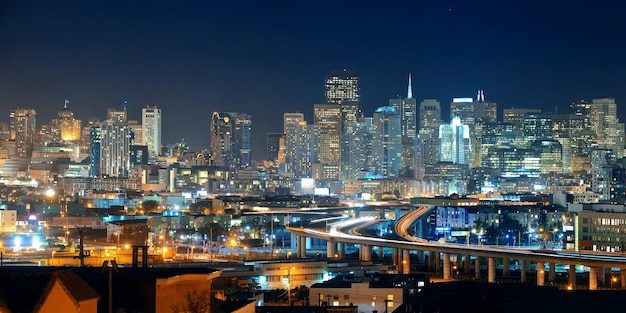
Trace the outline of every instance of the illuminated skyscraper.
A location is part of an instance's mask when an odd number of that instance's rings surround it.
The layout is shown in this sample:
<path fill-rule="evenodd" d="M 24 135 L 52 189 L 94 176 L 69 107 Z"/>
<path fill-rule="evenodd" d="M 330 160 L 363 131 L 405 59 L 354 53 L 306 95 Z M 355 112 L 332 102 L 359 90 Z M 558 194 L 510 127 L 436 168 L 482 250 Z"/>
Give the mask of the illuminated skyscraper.
<path fill-rule="evenodd" d="M 518 108 L 511 108 L 507 109 L 503 109 L 503 122 L 508 123 L 513 125 L 515 131 L 524 131 L 524 121 L 526 113 L 540 113 L 541 111 L 540 109 Z"/>
<path fill-rule="evenodd" d="M 315 150 L 315 162 L 319 164 L 320 170 L 316 171 L 320 176 L 315 179 L 323 179 L 338 180 L 340 171 L 341 155 L 342 112 L 340 104 L 314 104 L 314 124 L 316 141 Z"/>
<path fill-rule="evenodd" d="M 312 149 L 312 126 L 307 124 L 302 113 L 284 113 L 285 154 L 285 173 L 296 179 L 304 177 L 311 177 Z"/>
<path fill-rule="evenodd" d="M 210 129 L 210 158 L 212 165 L 229 167 L 232 171 L 249 166 L 251 162 L 251 116 L 245 113 L 225 112 L 214 112 L 212 115 Z"/>
<path fill-rule="evenodd" d="M 285 134 L 283 133 L 268 133 L 266 139 L 266 160 L 268 161 L 277 162 L 280 148 L 280 144 L 281 140 L 284 140 Z"/>
<path fill-rule="evenodd" d="M 353 71 L 346 69 L 339 71 L 334 71 L 325 77 L 325 103 L 334 104 L 340 104 L 347 101 L 350 102 L 360 102 L 360 95 L 359 78 Z"/>
<path fill-rule="evenodd" d="M 81 138 L 82 122 L 80 119 L 75 119 L 73 112 L 68 109 L 67 104 L 69 103 L 66 99 L 65 102 L 64 109 L 58 112 L 58 121 L 60 128 L 60 136 L 62 141 L 69 142 L 73 142 L 80 141 Z"/>
<path fill-rule="evenodd" d="M 32 155 L 34 141 L 36 129 L 36 113 L 34 109 L 22 109 L 18 108 L 10 112 L 10 119 L 11 139 L 15 141 L 15 156 L 20 157 L 31 157 Z"/>
<path fill-rule="evenodd" d="M 394 108 L 399 114 L 401 119 L 402 151 L 402 161 L 403 167 L 408 168 L 413 167 L 413 161 L 415 150 L 415 142 L 418 130 L 417 125 L 417 107 L 416 100 L 412 96 L 412 88 L 411 75 L 409 74 L 408 82 L 407 97 L 405 98 L 389 99 L 389 106 Z"/>
<path fill-rule="evenodd" d="M 596 133 L 597 143 L 599 148 L 608 149 L 612 149 L 616 155 L 618 159 L 623 157 L 624 153 L 624 134 L 625 130 L 624 123 L 620 123 L 617 114 L 617 105 L 614 98 L 602 98 L 598 99 L 593 99 L 591 105 L 591 124 Z"/>
<path fill-rule="evenodd" d="M 457 164 L 471 164 L 471 149 L 469 133 L 469 126 L 461 123 L 461 119 L 459 117 L 455 117 L 450 124 L 441 125 L 439 130 L 440 152 L 440 161 L 445 162 L 449 162 Z"/>
<path fill-rule="evenodd" d="M 373 134 L 372 147 L 372 156 L 377 174 L 381 174 L 384 177 L 398 177 L 402 167 L 401 116 L 393 107 L 385 106 L 377 109 L 373 115 L 372 130 Z"/>
<path fill-rule="evenodd" d="M 108 114 L 109 118 L 100 124 L 99 130 L 92 130 L 92 144 L 97 144 L 98 140 L 100 149 L 92 149 L 93 153 L 99 152 L 99 170 L 97 175 L 105 175 L 113 177 L 128 177 L 131 169 L 131 147 L 133 140 L 133 134 L 128 125 L 126 118 L 127 114 L 125 108 L 122 112 L 114 109 L 109 109 Z"/>
<path fill-rule="evenodd" d="M 147 106 L 147 107 L 142 108 L 142 144 L 147 146 L 149 155 L 151 157 L 156 157 L 160 155 L 161 143 L 161 110 L 156 107 Z"/>
<path fill-rule="evenodd" d="M 542 113 L 527 113 L 524 115 L 523 128 L 525 148 L 529 148 L 535 140 L 546 139 L 552 139 L 552 113 L 540 112 Z"/>

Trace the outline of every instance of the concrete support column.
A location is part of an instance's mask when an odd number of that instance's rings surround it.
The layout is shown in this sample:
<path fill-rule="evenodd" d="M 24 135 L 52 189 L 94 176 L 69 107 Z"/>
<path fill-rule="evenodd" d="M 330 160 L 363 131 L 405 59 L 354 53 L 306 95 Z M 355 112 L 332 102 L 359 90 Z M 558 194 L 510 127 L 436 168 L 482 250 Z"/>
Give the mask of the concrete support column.
<path fill-rule="evenodd" d="M 549 273 L 548 280 L 551 282 L 555 282 L 556 280 L 556 263 L 552 262 L 550 263 L 549 264 Z"/>
<path fill-rule="evenodd" d="M 330 258 L 335 258 L 336 250 L 336 246 L 337 244 L 335 240 L 333 239 L 331 239 L 327 241 L 327 257 Z"/>
<path fill-rule="evenodd" d="M 451 274 L 450 254 L 448 253 L 443 253 L 443 279 L 446 280 L 450 280 Z"/>
<path fill-rule="evenodd" d="M 428 251 L 428 267 L 429 271 L 433 271 L 435 268 L 435 258 L 434 256 L 435 252 L 433 251 Z"/>
<path fill-rule="evenodd" d="M 361 260 L 364 261 L 371 261 L 371 247 L 368 245 L 361 244 L 360 247 Z"/>
<path fill-rule="evenodd" d="M 300 237 L 298 253 L 298 257 L 303 258 L 307 257 L 306 256 L 306 251 L 307 245 L 306 247 L 307 241 L 307 237 L 305 236 L 298 236 Z"/>
<path fill-rule="evenodd" d="M 538 262 L 537 265 L 537 286 L 544 286 L 545 284 L 545 263 L 543 262 Z"/>
<path fill-rule="evenodd" d="M 399 270 L 400 264 L 398 264 L 398 248 L 391 248 L 392 252 L 391 256 L 392 264 L 395 264 L 398 268 Z"/>
<path fill-rule="evenodd" d="M 383 260 L 384 256 L 384 247 L 382 246 L 378 246 L 378 256 L 380 260 Z"/>
<path fill-rule="evenodd" d="M 435 258 L 435 270 L 436 272 L 440 272 L 441 270 L 441 265 L 440 254 L 439 252 L 435 252 L 434 254 Z"/>
<path fill-rule="evenodd" d="M 466 256 L 465 254 L 464 265 L 464 273 L 466 274 L 470 273 L 471 269 L 471 255 L 467 254 Z"/>
<path fill-rule="evenodd" d="M 606 268 L 602 267 L 604 268 L 598 268 L 598 280 L 604 285 L 606 285 Z"/>
<path fill-rule="evenodd" d="M 293 250 L 297 251 L 296 248 L 297 250 L 298 239 L 298 235 L 294 234 L 291 234 L 290 244 L 290 248 Z"/>
<path fill-rule="evenodd" d="M 590 267 L 589 272 L 589 290 L 597 290 L 598 276 L 598 268 L 592 267 Z"/>
<path fill-rule="evenodd" d="M 494 257 L 489 257 L 488 260 L 488 282 L 491 283 L 495 283 L 496 279 L 496 262 Z"/>
<path fill-rule="evenodd" d="M 506 257 L 504 257 L 503 260 L 503 275 L 504 277 L 508 277 L 510 274 L 510 259 Z"/>
<path fill-rule="evenodd" d="M 621 287 L 621 289 L 626 289 L 626 268 L 620 268 Z"/>
<path fill-rule="evenodd" d="M 568 275 L 568 280 L 569 284 L 573 289 L 576 285 L 576 279 L 575 266 L 574 264 L 570 264 L 569 266 Z"/>
<path fill-rule="evenodd" d="M 480 273 L 481 261 L 481 257 L 477 255 L 476 254 L 475 261 L 475 276 L 476 280 L 480 279 Z"/>
<path fill-rule="evenodd" d="M 345 258 L 345 252 L 346 244 L 341 242 L 339 242 L 338 245 L 338 257 L 342 259 Z"/>
<path fill-rule="evenodd" d="M 525 281 L 526 283 L 526 276 L 529 269 L 529 262 L 528 262 L 525 260 L 520 260 L 521 267 L 520 274 L 520 281 L 524 283 Z"/>
<path fill-rule="evenodd" d="M 425 255 L 424 251 L 418 250 L 416 251 L 417 255 L 417 263 L 420 264 L 424 263 L 425 261 Z"/>
<path fill-rule="evenodd" d="M 402 262 L 403 274 L 410 274 L 410 250 L 406 249 L 404 249 L 403 252 Z"/>

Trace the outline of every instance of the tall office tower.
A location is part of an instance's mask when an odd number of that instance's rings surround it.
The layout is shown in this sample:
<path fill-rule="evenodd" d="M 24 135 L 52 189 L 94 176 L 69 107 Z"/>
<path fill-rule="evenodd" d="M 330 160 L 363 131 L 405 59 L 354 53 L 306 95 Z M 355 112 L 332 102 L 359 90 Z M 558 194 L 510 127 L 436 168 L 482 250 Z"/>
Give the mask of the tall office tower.
<path fill-rule="evenodd" d="M 210 156 L 212 165 L 223 166 L 227 167 L 234 171 L 249 166 L 251 162 L 251 116 L 245 113 L 225 112 L 214 112 L 212 115 L 210 129 Z"/>
<path fill-rule="evenodd" d="M 478 93 L 477 98 L 475 102 L 475 120 L 480 123 L 493 123 L 497 122 L 497 103 L 493 102 L 485 101 L 484 90 L 479 90 Z"/>
<path fill-rule="evenodd" d="M 582 100 L 578 102 L 574 102 L 570 104 L 569 136 L 572 144 L 572 157 L 577 158 L 588 159 L 591 150 L 597 147 L 595 131 L 591 122 L 591 103 Z"/>
<path fill-rule="evenodd" d="M 134 145 L 141 146 L 146 146 L 146 142 L 144 141 L 143 134 L 143 130 L 142 123 L 141 123 L 137 120 L 128 120 L 128 124 L 131 130 L 134 134 L 135 139 L 134 141 Z"/>
<path fill-rule="evenodd" d="M 231 113 L 233 118 L 235 119 L 234 125 L 235 127 L 235 141 L 237 149 L 236 157 L 237 155 L 236 163 L 239 168 L 246 168 L 252 164 L 252 148 L 251 144 L 252 138 L 252 116 L 245 113 Z"/>
<path fill-rule="evenodd" d="M 351 150 L 352 143 L 350 139 L 353 135 L 355 130 L 353 127 L 356 122 L 363 117 L 363 115 L 358 102 L 354 101 L 345 101 L 340 104 L 341 110 L 341 169 L 342 173 L 340 178 L 345 179 L 353 176 L 354 170 L 351 166 L 351 158 L 352 148 Z"/>
<path fill-rule="evenodd" d="M 15 141 L 15 156 L 20 157 L 31 157 L 32 155 L 36 129 L 36 111 L 33 109 L 18 109 L 10 111 L 11 139 Z"/>
<path fill-rule="evenodd" d="M 425 99 L 420 102 L 419 113 L 419 131 L 421 132 L 422 129 L 436 127 L 437 129 L 441 123 L 442 125 L 441 116 L 441 108 L 440 104 L 437 100 L 433 99 Z"/>
<path fill-rule="evenodd" d="M 133 134 L 127 122 L 120 122 L 111 118 L 101 123 L 100 128 L 100 149 L 99 171 L 98 175 L 105 175 L 113 177 L 128 177 L 131 169 L 131 144 L 133 140 Z"/>
<path fill-rule="evenodd" d="M 74 113 L 68 109 L 67 105 L 69 101 L 65 99 L 64 109 L 58 112 L 58 123 L 60 130 L 60 139 L 65 142 L 77 142 L 81 140 L 82 132 L 82 120 L 74 118 Z"/>
<path fill-rule="evenodd" d="M 398 177 L 402 166 L 402 152 L 401 117 L 398 111 L 391 107 L 390 106 L 380 107 L 373 113 L 372 130 L 372 156 L 377 174 L 381 174 L 384 177 L 389 178 Z"/>
<path fill-rule="evenodd" d="M 81 155 L 85 155 L 90 156 L 91 154 L 90 150 L 92 145 L 91 139 L 92 129 L 93 126 L 99 127 L 101 121 L 97 118 L 93 117 L 87 120 L 86 124 L 82 126 L 81 133 L 81 141 L 80 145 Z"/>
<path fill-rule="evenodd" d="M 482 136 L 481 137 L 482 141 L 480 146 L 481 148 L 481 167 L 489 167 L 488 161 L 488 157 L 494 149 L 505 146 L 510 146 L 509 141 L 503 142 L 499 141 L 505 133 L 513 131 L 513 125 L 505 123 L 488 123 L 483 125 L 481 131 Z"/>
<path fill-rule="evenodd" d="M 617 115 L 617 105 L 614 98 L 601 98 L 597 99 L 593 99 L 591 105 L 591 124 L 596 132 L 597 143 L 599 148 L 612 149 L 615 153 L 618 159 L 624 157 L 624 124 L 619 122 Z"/>
<path fill-rule="evenodd" d="M 298 158 L 302 155 L 302 151 L 300 151 L 301 145 L 301 138 L 297 138 L 302 135 L 302 128 L 301 123 L 305 122 L 303 113 L 296 112 L 292 113 L 283 113 L 283 131 L 285 135 L 285 172 L 292 176 L 292 177 L 299 178 L 300 173 L 300 169 L 297 169 L 299 162 Z"/>
<path fill-rule="evenodd" d="M 266 160 L 276 163 L 278 160 L 278 156 L 280 148 L 280 144 L 281 140 L 285 137 L 285 133 L 268 133 L 266 139 Z"/>
<path fill-rule="evenodd" d="M 530 147 L 532 143 L 536 140 L 545 139 L 552 139 L 552 113 L 526 113 L 524 116 L 523 126 L 525 146 L 526 148 Z"/>
<path fill-rule="evenodd" d="M 451 122 L 455 118 L 459 118 L 460 124 L 468 126 L 468 133 L 467 135 L 473 149 L 467 157 L 469 157 L 471 161 L 470 166 L 476 167 L 480 166 L 480 148 L 479 144 L 481 140 L 480 135 L 477 131 L 477 109 L 479 105 L 478 101 L 475 101 L 471 98 L 454 98 L 450 105 L 450 118 Z M 468 163 L 460 163 L 464 165 Z"/>
<path fill-rule="evenodd" d="M 400 114 L 401 118 L 402 144 L 402 162 L 404 168 L 413 168 L 413 161 L 415 150 L 415 143 L 417 132 L 417 109 L 416 100 L 412 96 L 412 90 L 411 75 L 409 74 L 407 94 L 406 98 L 389 99 L 389 106 L 395 109 Z"/>
<path fill-rule="evenodd" d="M 314 104 L 314 124 L 316 141 L 315 148 L 315 162 L 319 164 L 319 170 L 314 171 L 319 174 L 316 179 L 338 180 L 340 172 L 341 150 L 342 116 L 341 105 L 337 104 Z"/>
<path fill-rule="evenodd" d="M 451 124 L 441 125 L 439 130 L 440 150 L 440 161 L 445 162 L 451 162 L 457 164 L 471 164 L 471 148 L 469 126 L 461 123 L 461 119 L 458 117 L 453 117 Z"/>
<path fill-rule="evenodd" d="M 156 157 L 160 155 L 161 145 L 161 111 L 158 107 L 154 106 L 154 107 L 147 106 L 147 107 L 142 108 L 142 132 L 141 136 L 142 140 L 142 144 L 148 146 L 148 153 L 150 157 Z"/>
<path fill-rule="evenodd" d="M 100 131 L 101 129 L 98 121 L 98 125 L 91 124 L 90 128 L 89 137 L 89 161 L 90 167 L 89 169 L 91 177 L 96 177 L 100 175 L 100 159 L 101 153 L 100 154 L 101 145 L 100 147 L 101 139 Z"/>
<path fill-rule="evenodd" d="M 127 123 L 128 119 L 127 118 L 127 111 L 126 109 L 127 101 L 124 101 L 124 106 L 123 110 L 120 111 L 113 108 L 111 108 L 107 109 L 107 119 L 114 123 Z"/>
<path fill-rule="evenodd" d="M 562 146 L 557 140 L 551 139 L 540 139 L 535 141 L 531 145 L 531 149 L 537 152 L 539 159 L 540 170 L 541 174 L 559 174 L 563 173 L 563 167 Z"/>
<path fill-rule="evenodd" d="M 540 109 L 518 108 L 512 108 L 508 109 L 503 109 L 503 122 L 508 123 L 513 125 L 515 131 L 524 131 L 524 121 L 526 113 L 540 113 L 541 111 Z"/>
<path fill-rule="evenodd" d="M 325 77 L 325 103 L 330 104 L 340 104 L 347 101 L 352 102 L 360 102 L 360 95 L 359 78 L 353 71 L 346 69 L 339 71 L 334 71 Z"/>
<path fill-rule="evenodd" d="M 374 161 L 372 157 L 373 131 L 373 117 L 362 117 L 350 127 L 354 130 L 349 137 L 349 142 L 351 143 L 350 150 L 351 150 L 350 159 L 351 176 L 347 177 L 347 179 L 354 180 L 366 177 L 374 171 Z"/>

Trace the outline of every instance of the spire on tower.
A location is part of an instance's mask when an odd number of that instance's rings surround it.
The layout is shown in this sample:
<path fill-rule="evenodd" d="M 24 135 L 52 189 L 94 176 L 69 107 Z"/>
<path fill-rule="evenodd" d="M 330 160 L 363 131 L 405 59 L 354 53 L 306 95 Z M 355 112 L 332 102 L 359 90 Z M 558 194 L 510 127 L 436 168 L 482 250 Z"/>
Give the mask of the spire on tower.
<path fill-rule="evenodd" d="M 408 86 L 407 99 L 411 99 L 412 97 L 412 87 L 411 74 L 409 74 L 408 79 Z"/>
<path fill-rule="evenodd" d="M 126 111 L 127 109 L 127 102 L 129 101 L 125 100 L 124 101 L 124 105 L 123 110 Z"/>
<path fill-rule="evenodd" d="M 67 99 L 65 99 L 64 104 L 64 109 L 67 109 L 67 106 L 69 102 Z"/>

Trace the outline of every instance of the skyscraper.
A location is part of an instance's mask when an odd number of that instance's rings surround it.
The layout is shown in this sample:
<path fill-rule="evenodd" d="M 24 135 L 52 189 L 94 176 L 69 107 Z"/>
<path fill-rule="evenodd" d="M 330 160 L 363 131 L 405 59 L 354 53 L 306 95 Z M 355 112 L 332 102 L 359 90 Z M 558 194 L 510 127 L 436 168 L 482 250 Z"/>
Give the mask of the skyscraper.
<path fill-rule="evenodd" d="M 342 114 L 341 105 L 337 104 L 314 104 L 314 122 L 316 142 L 315 151 L 315 162 L 319 164 L 319 177 L 313 177 L 319 179 L 323 179 L 338 180 L 340 171 L 341 153 Z"/>
<path fill-rule="evenodd" d="M 281 140 L 285 137 L 285 133 L 268 133 L 266 139 L 266 159 L 267 161 L 276 162 L 278 161 L 278 157 L 280 148 L 280 144 Z"/>
<path fill-rule="evenodd" d="M 99 170 L 98 175 L 107 175 L 113 177 L 128 177 L 131 169 L 131 145 L 133 141 L 133 134 L 128 125 L 126 118 L 127 114 L 125 109 L 122 112 L 114 109 L 108 109 L 108 119 L 101 123 L 99 128 Z M 98 141 L 97 137 L 92 139 L 94 143 Z M 98 131 L 93 130 L 94 135 L 98 135 Z"/>
<path fill-rule="evenodd" d="M 332 104 L 339 104 L 347 101 L 352 102 L 360 102 L 360 95 L 359 78 L 353 71 L 346 69 L 339 71 L 334 71 L 325 77 L 324 93 L 325 97 L 325 103 Z"/>
<path fill-rule="evenodd" d="M 143 145 L 146 145 L 148 149 L 148 153 L 150 157 L 156 157 L 160 155 L 161 143 L 161 110 L 156 107 L 147 106 L 147 107 L 142 108 L 142 141 Z"/>
<path fill-rule="evenodd" d="M 598 99 L 593 99 L 591 105 L 591 123 L 596 133 L 597 143 L 599 148 L 612 149 L 616 155 L 618 159 L 623 157 L 624 153 L 624 123 L 620 123 L 617 114 L 617 105 L 614 98 L 600 98 Z"/>
<path fill-rule="evenodd" d="M 240 168 L 244 168 L 250 165 L 251 161 L 251 116 L 245 113 L 225 112 L 214 112 L 211 117 L 210 134 L 210 158 L 212 165 L 229 167 L 231 170 L 235 171 Z"/>
<path fill-rule="evenodd" d="M 440 150 L 440 161 L 445 162 L 449 162 L 457 164 L 471 164 L 471 148 L 470 141 L 469 126 L 462 124 L 460 117 L 455 117 L 450 124 L 441 125 L 439 130 Z"/>
<path fill-rule="evenodd" d="M 312 142 L 311 138 L 312 134 L 311 130 L 304 118 L 304 113 L 284 113 L 284 121 L 285 147 L 285 172 L 290 176 L 296 179 L 303 177 L 311 177 L 312 147 Z"/>
<path fill-rule="evenodd" d="M 15 141 L 15 155 L 18 157 L 25 157 L 27 158 L 32 156 L 33 147 L 36 129 L 36 111 L 33 109 L 24 109 L 18 108 L 10 112 L 10 119 L 11 139 Z"/>
<path fill-rule="evenodd" d="M 82 120 L 74 118 L 74 115 L 72 111 L 68 109 L 67 105 L 69 101 L 65 99 L 64 109 L 58 112 L 58 119 L 57 119 L 60 130 L 60 139 L 65 142 L 75 142 L 80 141 L 81 137 L 82 125 Z"/>
<path fill-rule="evenodd" d="M 373 116 L 372 129 L 373 133 L 372 152 L 372 156 L 377 174 L 381 174 L 384 177 L 398 177 L 400 169 L 402 168 L 402 152 L 401 119 L 400 115 L 393 107 L 385 106 L 377 109 Z"/>
<path fill-rule="evenodd" d="M 410 73 L 408 79 L 407 98 L 398 98 L 389 100 L 389 106 L 394 108 L 399 113 L 401 120 L 402 151 L 402 161 L 403 167 L 408 168 L 413 167 L 413 161 L 415 150 L 415 142 L 417 134 L 417 109 L 416 100 L 412 96 L 412 87 L 411 76 Z"/>

